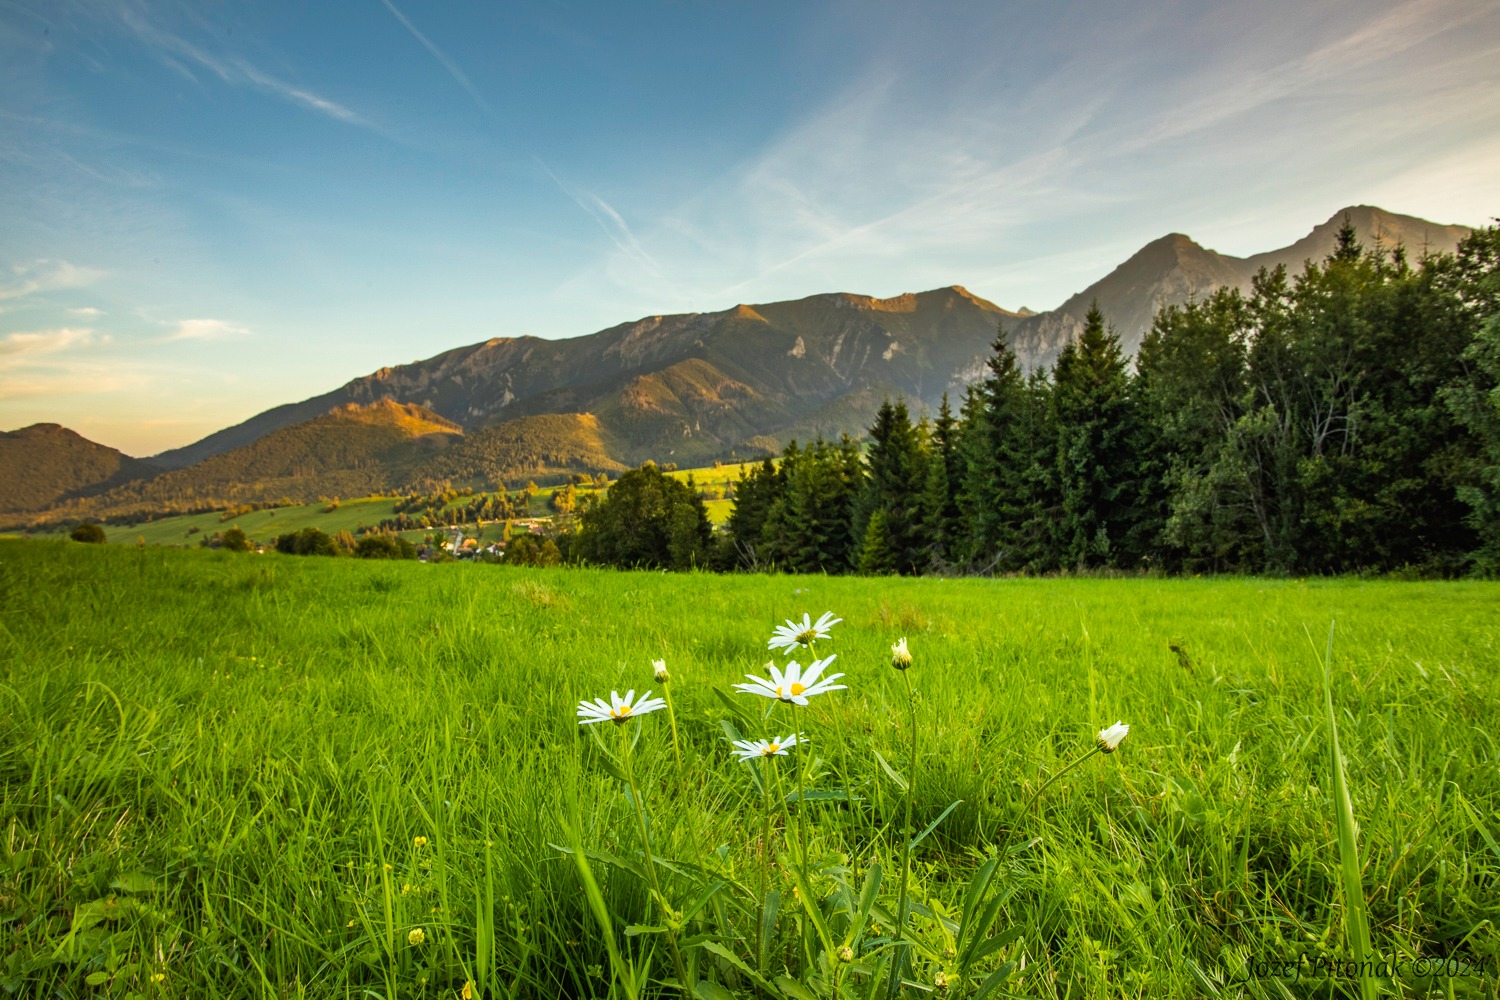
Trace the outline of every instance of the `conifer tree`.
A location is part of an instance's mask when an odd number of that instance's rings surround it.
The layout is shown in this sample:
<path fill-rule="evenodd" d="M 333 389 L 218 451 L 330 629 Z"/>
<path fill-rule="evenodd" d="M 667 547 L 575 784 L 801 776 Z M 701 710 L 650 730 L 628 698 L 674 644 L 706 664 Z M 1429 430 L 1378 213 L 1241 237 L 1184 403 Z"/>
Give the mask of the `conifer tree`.
<path fill-rule="evenodd" d="M 870 541 L 870 523 L 876 513 L 880 514 L 879 524 L 883 539 L 880 548 L 888 557 L 891 569 L 902 575 L 920 573 L 926 568 L 927 554 L 922 542 L 921 509 L 921 485 L 925 480 L 925 458 L 904 400 L 893 404 L 888 398 L 882 405 L 870 430 L 871 443 L 867 457 L 868 475 L 860 505 L 859 533 L 862 539 L 861 548 Z M 866 561 L 861 554 L 860 566 Z"/>
<path fill-rule="evenodd" d="M 1137 458 L 1130 451 L 1133 417 L 1128 376 L 1117 336 L 1107 329 L 1096 303 L 1088 311 L 1082 335 L 1062 351 L 1054 367 L 1052 396 L 1057 425 L 1056 467 L 1062 504 L 1059 541 L 1062 566 L 1082 569 L 1107 565 L 1117 558 L 1118 543 L 1129 529 L 1132 513 L 1129 503 Z"/>

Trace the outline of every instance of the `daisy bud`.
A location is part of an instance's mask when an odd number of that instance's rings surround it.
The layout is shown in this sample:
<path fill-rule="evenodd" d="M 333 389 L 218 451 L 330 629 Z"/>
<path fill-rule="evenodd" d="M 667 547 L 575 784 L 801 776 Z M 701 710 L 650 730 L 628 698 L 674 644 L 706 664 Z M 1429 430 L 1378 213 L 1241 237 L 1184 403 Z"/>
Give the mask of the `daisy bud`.
<path fill-rule="evenodd" d="M 839 948 L 837 952 L 837 957 L 840 962 L 847 963 L 852 962 L 854 958 L 853 950 L 847 945 Z"/>
<path fill-rule="evenodd" d="M 946 992 L 949 987 L 949 978 L 944 972 L 940 971 L 935 974 L 933 984 L 935 989 L 940 992 Z"/>
<path fill-rule="evenodd" d="M 668 682 L 669 678 L 669 674 L 664 660 L 659 659 L 653 661 L 655 682 L 664 684 Z"/>
<path fill-rule="evenodd" d="M 1128 735 L 1129 726 L 1119 721 L 1114 725 L 1099 732 L 1097 739 L 1100 750 L 1105 753 L 1110 753 L 1115 751 L 1123 739 Z"/>
<path fill-rule="evenodd" d="M 907 646 L 907 639 L 903 636 L 898 642 L 892 645 L 892 666 L 898 670 L 906 670 L 911 666 L 912 658 Z"/>

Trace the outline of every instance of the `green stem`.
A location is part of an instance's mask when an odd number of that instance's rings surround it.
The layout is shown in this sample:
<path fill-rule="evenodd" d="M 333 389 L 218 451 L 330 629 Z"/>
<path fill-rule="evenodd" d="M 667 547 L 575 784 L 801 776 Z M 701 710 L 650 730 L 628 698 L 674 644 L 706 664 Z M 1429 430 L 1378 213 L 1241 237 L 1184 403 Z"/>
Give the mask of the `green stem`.
<path fill-rule="evenodd" d="M 1043 791 L 1067 772 L 1075 768 L 1093 756 L 1099 754 L 1103 749 L 1097 745 L 1087 753 L 1067 765 L 1045 781 L 1037 790 L 1027 805 L 1027 810 L 1033 808 L 1037 803 Z"/>
<path fill-rule="evenodd" d="M 639 791 L 634 771 L 631 743 L 625 727 L 621 726 L 625 770 L 636 812 L 650 887 L 668 925 L 666 937 L 677 974 L 679 986 L 685 996 L 691 994 L 691 988 L 677 943 L 677 930 L 671 926 L 676 920 L 676 916 L 661 891 L 654 864 L 644 803 Z"/>
<path fill-rule="evenodd" d="M 807 878 L 807 852 L 805 828 L 807 820 L 807 810 L 805 796 L 805 769 L 802 751 L 803 740 L 794 725 L 793 733 L 797 740 L 795 744 L 798 785 L 798 819 L 797 826 L 800 869 L 805 881 Z M 796 715 L 795 708 L 791 713 L 795 725 Z"/>
<path fill-rule="evenodd" d="M 902 853 L 902 872 L 897 911 L 897 925 L 895 929 L 895 942 L 903 942 L 906 927 L 912 833 L 912 806 L 917 784 L 917 708 L 908 670 L 902 670 L 902 675 L 906 685 L 910 712 L 910 731 L 905 812 Z M 899 989 L 902 968 L 910 946 L 904 943 L 895 951 L 888 995 L 893 998 Z"/>
<path fill-rule="evenodd" d="M 684 773 L 683 763 L 678 734 L 678 729 L 675 716 L 675 710 L 670 691 L 670 682 L 663 682 L 663 692 L 668 710 L 673 743 L 674 754 L 679 773 Z"/>
<path fill-rule="evenodd" d="M 771 862 L 770 843 L 772 822 L 771 784 L 773 763 L 770 755 L 764 757 L 765 763 L 763 781 L 763 804 L 764 812 L 759 893 L 759 909 L 756 916 L 757 966 L 763 969 L 766 952 L 766 943 L 764 939 L 764 920 L 767 886 Z"/>

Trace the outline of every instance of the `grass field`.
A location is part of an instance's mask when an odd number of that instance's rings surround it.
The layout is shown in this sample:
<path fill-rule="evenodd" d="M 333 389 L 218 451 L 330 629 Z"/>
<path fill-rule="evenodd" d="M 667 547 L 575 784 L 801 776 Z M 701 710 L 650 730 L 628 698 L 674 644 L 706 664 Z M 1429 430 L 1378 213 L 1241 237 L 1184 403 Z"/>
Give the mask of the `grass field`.
<path fill-rule="evenodd" d="M 1349 959 L 1330 728 L 1320 661 L 1330 621 L 1336 621 L 1331 693 L 1358 831 L 1358 879 L 1388 995 L 1496 996 L 1500 958 L 1500 585 L 1270 580 L 962 580 L 680 575 L 368 561 L 0 540 L 0 909 L 4 930 L 0 985 L 14 996 L 262 997 L 673 996 L 684 973 L 698 997 L 884 997 L 893 959 L 907 955 L 905 996 L 1359 996 Z M 768 660 L 766 641 L 783 618 L 831 610 L 845 619 L 818 648 L 849 685 L 796 710 L 730 689 Z M 576 726 L 577 701 L 653 685 L 654 658 L 669 665 L 676 733 L 666 710 L 618 725 Z M 739 763 L 728 738 L 793 732 L 806 733 L 813 756 Z M 911 851 L 908 936 L 896 941 L 907 806 L 913 835 L 942 819 Z M 1118 750 L 1062 773 L 1117 718 L 1132 728 Z M 890 644 L 905 635 L 915 662 L 905 675 L 890 668 Z M 793 791 L 797 764 L 809 765 L 806 796 Z"/>

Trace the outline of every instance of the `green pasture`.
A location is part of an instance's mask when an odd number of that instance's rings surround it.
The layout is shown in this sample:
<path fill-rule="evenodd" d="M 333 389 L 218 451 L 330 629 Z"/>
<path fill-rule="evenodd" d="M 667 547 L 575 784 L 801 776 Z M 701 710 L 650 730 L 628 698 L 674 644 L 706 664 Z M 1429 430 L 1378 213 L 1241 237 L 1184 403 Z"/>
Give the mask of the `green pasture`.
<path fill-rule="evenodd" d="M 237 514 L 225 521 L 218 512 L 166 517 L 134 525 L 106 526 L 109 542 L 116 543 L 157 545 L 192 547 L 215 532 L 237 525 L 253 540 L 261 542 L 311 526 L 331 535 L 346 530 L 356 534 L 361 527 L 377 525 L 381 520 L 395 516 L 394 497 L 380 496 L 342 500 L 336 509 L 325 512 L 325 501 Z M 723 489 L 737 482 L 744 463 L 672 472 L 668 475 L 683 480 L 692 474 L 699 486 Z M 531 516 L 545 518 L 553 515 L 548 503 L 553 493 L 563 486 L 540 487 L 530 503 Z M 733 506 L 730 499 L 705 500 L 710 521 L 716 525 L 726 523 Z M 467 526 L 468 535 L 486 543 L 500 539 L 501 525 L 487 525 L 483 532 Z M 592 486 L 576 486 L 579 497 L 596 492 Z M 411 531 L 402 533 L 415 540 L 429 531 Z M 38 532 L 39 537 L 66 535 L 66 531 Z M 465 495 L 449 506 L 463 506 L 473 498 Z"/>
<path fill-rule="evenodd" d="M 1320 997 L 1361 995 L 1349 947 L 1322 655 L 1330 622 L 1336 622 L 1330 691 L 1357 827 L 1358 881 L 1384 996 L 1495 997 L 1500 961 L 1500 585 L 1339 580 L 881 579 L 643 573 L 295 557 L 0 539 L 0 988 L 17 997 L 123 997 L 701 997 L 922 997 Z M 730 687 L 763 667 L 773 626 L 803 611 L 844 617 L 818 649 L 848 685 L 796 710 Z M 651 660 L 666 661 L 674 709 L 583 730 L 574 718 L 578 700 L 653 687 Z M 801 730 L 812 754 L 740 763 L 729 737 L 769 737 Z M 1062 773 L 1116 719 L 1132 727 L 1121 747 Z M 905 675 L 891 668 L 890 644 L 906 636 L 915 663 Z M 907 894 L 901 894 L 903 847 L 913 841 Z"/>

